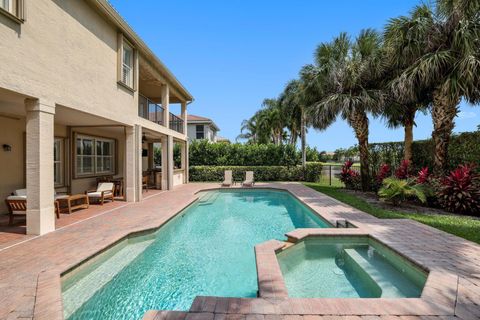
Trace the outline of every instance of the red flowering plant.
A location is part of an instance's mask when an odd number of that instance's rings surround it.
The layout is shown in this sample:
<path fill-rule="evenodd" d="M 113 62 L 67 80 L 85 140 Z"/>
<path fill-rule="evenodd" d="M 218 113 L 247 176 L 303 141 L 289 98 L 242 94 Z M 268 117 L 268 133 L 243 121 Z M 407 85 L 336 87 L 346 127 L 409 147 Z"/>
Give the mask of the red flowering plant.
<path fill-rule="evenodd" d="M 355 190 L 359 189 L 360 185 L 360 175 L 357 171 L 352 169 L 353 163 L 353 162 L 349 160 L 344 163 L 340 175 L 340 180 L 344 183 L 346 188 Z"/>
<path fill-rule="evenodd" d="M 410 161 L 405 159 L 401 161 L 400 166 L 396 169 L 395 173 L 395 177 L 398 179 L 407 179 L 409 176 L 410 165 Z"/>
<path fill-rule="evenodd" d="M 419 171 L 417 175 L 416 182 L 419 184 L 425 184 L 429 182 L 430 180 L 430 174 L 429 169 L 428 167 L 424 167 Z"/>
<path fill-rule="evenodd" d="M 389 177 L 391 174 L 391 167 L 387 164 L 382 164 L 379 169 L 375 178 L 374 186 L 374 190 L 378 190 L 382 185 L 385 178 Z"/>
<path fill-rule="evenodd" d="M 475 165 L 461 165 L 449 173 L 441 182 L 440 190 L 437 194 L 438 200 L 441 206 L 448 211 L 463 214 L 476 215 L 480 214 L 480 176 L 476 171 Z"/>

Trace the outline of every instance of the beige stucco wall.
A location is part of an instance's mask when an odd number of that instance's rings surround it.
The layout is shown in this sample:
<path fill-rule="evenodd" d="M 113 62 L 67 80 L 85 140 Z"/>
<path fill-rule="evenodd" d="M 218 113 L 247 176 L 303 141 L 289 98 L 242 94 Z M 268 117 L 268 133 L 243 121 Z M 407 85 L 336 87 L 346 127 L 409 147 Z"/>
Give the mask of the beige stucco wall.
<path fill-rule="evenodd" d="M 36 0 L 27 2 L 27 10 L 26 23 L 19 25 L 0 14 L 0 59 L 2 63 L 0 69 L 0 87 L 58 104 L 77 109 L 127 124 L 132 124 L 138 115 L 133 93 L 117 84 L 117 31 L 82 0 Z"/>
<path fill-rule="evenodd" d="M 25 163 L 24 159 L 24 143 L 25 121 L 24 119 L 16 120 L 0 116 L 0 182 L 0 213 L 6 213 L 7 209 L 3 200 L 13 192 L 14 190 L 24 188 L 24 167 Z M 7 152 L 2 149 L 3 144 L 9 144 L 12 148 L 10 152 Z"/>

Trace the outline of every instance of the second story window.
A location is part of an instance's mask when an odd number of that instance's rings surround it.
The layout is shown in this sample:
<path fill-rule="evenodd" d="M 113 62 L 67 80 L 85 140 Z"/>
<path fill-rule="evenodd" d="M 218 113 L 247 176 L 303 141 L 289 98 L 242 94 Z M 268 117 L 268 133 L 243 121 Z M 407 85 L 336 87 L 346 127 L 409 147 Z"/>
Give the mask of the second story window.
<path fill-rule="evenodd" d="M 0 0 L 0 13 L 2 13 L 19 22 L 23 22 L 23 0 Z"/>
<path fill-rule="evenodd" d="M 124 38 L 123 34 L 118 34 L 118 67 L 117 71 L 118 73 L 118 82 L 124 86 L 132 90 L 136 90 L 136 74 L 137 70 L 135 70 L 136 66 L 136 51 L 134 47 L 128 40 Z"/>
<path fill-rule="evenodd" d="M 196 139 L 203 139 L 205 138 L 204 129 L 204 125 L 196 125 Z"/>
<path fill-rule="evenodd" d="M 133 49 L 128 43 L 124 42 L 123 45 L 122 56 L 122 81 L 128 86 L 133 88 Z"/>

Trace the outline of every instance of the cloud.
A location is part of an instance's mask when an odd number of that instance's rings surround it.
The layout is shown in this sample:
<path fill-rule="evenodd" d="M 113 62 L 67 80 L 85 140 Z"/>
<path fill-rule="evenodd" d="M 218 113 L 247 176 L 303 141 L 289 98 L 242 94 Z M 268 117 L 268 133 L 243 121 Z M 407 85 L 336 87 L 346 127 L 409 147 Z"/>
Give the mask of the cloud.
<path fill-rule="evenodd" d="M 476 117 L 476 113 L 472 111 L 462 111 L 458 113 L 458 118 L 463 119 L 471 119 Z"/>

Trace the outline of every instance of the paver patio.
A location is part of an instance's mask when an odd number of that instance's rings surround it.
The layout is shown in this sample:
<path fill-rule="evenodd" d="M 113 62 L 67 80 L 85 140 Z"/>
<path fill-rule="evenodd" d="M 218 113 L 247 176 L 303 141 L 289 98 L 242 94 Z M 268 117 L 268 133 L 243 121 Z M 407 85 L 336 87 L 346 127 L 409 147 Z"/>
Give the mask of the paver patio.
<path fill-rule="evenodd" d="M 296 196 L 329 221 L 348 220 L 359 228 L 353 229 L 323 229 L 322 233 L 352 233 L 367 234 L 386 244 L 396 251 L 428 269 L 436 276 L 436 284 L 428 288 L 428 295 L 445 303 L 433 306 L 420 306 L 412 311 L 409 299 L 358 299 L 368 301 L 368 308 L 358 313 L 341 299 L 289 299 L 273 285 L 271 295 L 260 285 L 261 297 L 254 299 L 197 297 L 189 312 L 152 311 L 146 314 L 145 319 L 184 319 L 188 320 L 233 319 L 250 320 L 289 319 L 295 320 L 352 319 L 480 319 L 480 246 L 465 240 L 410 220 L 381 220 L 359 211 L 297 183 L 279 183 L 275 184 L 258 184 L 259 187 L 272 187 L 286 189 Z M 197 198 L 196 192 L 203 189 L 218 187 L 218 184 L 190 184 L 177 187 L 172 191 L 161 193 L 139 203 L 130 203 L 111 212 L 60 229 L 47 235 L 30 240 L 0 251 L 0 319 L 61 319 L 63 315 L 60 282 L 60 274 L 131 233 L 160 226 Z M 274 258 L 262 272 L 259 268 L 259 277 L 269 277 L 279 270 Z M 313 228 L 293 232 L 288 236 L 293 240 L 319 232 Z M 273 243 L 273 247 L 265 247 L 263 252 L 271 258 L 274 248 L 279 243 Z M 257 245 L 257 254 L 263 249 Z M 273 283 L 283 280 L 277 277 Z"/>

